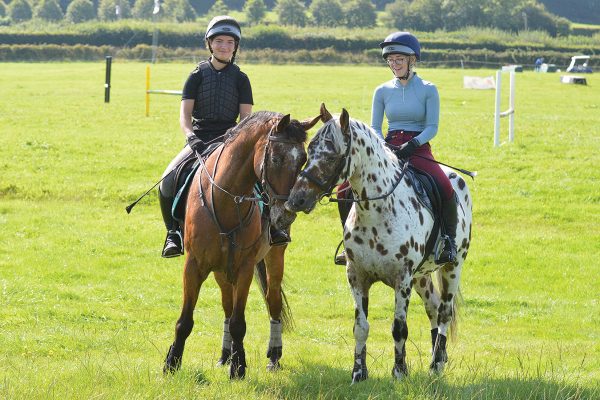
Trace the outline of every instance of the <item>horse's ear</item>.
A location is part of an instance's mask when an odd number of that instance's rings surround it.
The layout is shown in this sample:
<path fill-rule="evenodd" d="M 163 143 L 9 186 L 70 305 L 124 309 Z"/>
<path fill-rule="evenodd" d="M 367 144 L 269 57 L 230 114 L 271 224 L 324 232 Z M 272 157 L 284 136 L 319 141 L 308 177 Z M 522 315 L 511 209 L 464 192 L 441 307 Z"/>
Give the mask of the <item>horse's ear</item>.
<path fill-rule="evenodd" d="M 312 119 L 308 119 L 301 122 L 300 123 L 300 124 L 305 132 L 306 131 L 310 130 L 321 118 L 321 115 L 319 115 L 317 116 L 311 120 Z"/>
<path fill-rule="evenodd" d="M 326 108 L 325 104 L 323 103 L 322 102 L 320 109 L 320 116 L 323 123 L 324 123 L 332 119 L 332 116 Z"/>
<path fill-rule="evenodd" d="M 342 131 L 345 135 L 348 135 L 349 131 L 349 115 L 346 109 L 344 107 L 340 116 L 340 124 Z"/>
<path fill-rule="evenodd" d="M 290 123 L 290 114 L 288 114 L 283 117 L 282 117 L 278 123 L 276 130 L 276 132 L 282 132 L 287 128 Z"/>

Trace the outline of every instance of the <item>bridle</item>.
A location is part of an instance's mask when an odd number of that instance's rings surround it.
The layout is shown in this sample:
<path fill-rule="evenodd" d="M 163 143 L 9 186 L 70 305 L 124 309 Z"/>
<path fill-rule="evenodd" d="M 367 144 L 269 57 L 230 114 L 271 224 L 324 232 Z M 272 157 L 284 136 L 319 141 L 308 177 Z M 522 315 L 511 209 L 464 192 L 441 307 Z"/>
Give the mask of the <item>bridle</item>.
<path fill-rule="evenodd" d="M 333 174 L 328 178 L 324 180 L 321 180 L 305 168 L 300 172 L 299 176 L 303 177 L 314 184 L 321 189 L 322 193 L 319 197 L 319 200 L 325 197 L 330 197 L 333 193 L 333 189 L 339 180 L 348 178 L 351 162 L 350 155 L 353 133 L 350 127 L 350 133 L 348 142 L 344 141 L 347 147 L 343 157 L 337 161 Z"/>
<path fill-rule="evenodd" d="M 353 135 L 352 127 L 349 125 L 350 134 L 348 142 L 346 143 L 347 147 L 344 156 L 338 162 L 333 174 L 325 180 L 321 180 L 306 170 L 305 168 L 299 175 L 305 178 L 319 187 L 322 192 L 319 196 L 319 202 L 325 197 L 328 197 L 329 202 L 345 202 L 356 203 L 368 201 L 384 199 L 393 193 L 401 181 L 407 169 L 409 164 L 407 159 L 401 167 L 401 172 L 397 180 L 388 192 L 380 196 L 363 198 L 332 198 L 331 195 L 341 193 L 341 191 L 333 193 L 333 189 L 339 180 L 348 180 L 351 163 L 350 155 Z M 345 171 L 342 175 L 342 173 L 345 166 Z M 348 188 L 342 190 L 348 190 Z"/>
<path fill-rule="evenodd" d="M 260 169 L 260 182 L 263 190 L 260 196 L 264 204 L 271 207 L 275 201 L 287 201 L 289 197 L 290 191 L 286 194 L 280 194 L 275 191 L 268 179 L 267 174 L 267 167 L 269 158 L 268 156 L 271 145 L 274 142 L 295 145 L 299 144 L 298 142 L 289 139 L 276 136 L 273 135 L 274 126 L 273 126 L 267 138 L 267 144 L 265 148 L 264 154 Z"/>

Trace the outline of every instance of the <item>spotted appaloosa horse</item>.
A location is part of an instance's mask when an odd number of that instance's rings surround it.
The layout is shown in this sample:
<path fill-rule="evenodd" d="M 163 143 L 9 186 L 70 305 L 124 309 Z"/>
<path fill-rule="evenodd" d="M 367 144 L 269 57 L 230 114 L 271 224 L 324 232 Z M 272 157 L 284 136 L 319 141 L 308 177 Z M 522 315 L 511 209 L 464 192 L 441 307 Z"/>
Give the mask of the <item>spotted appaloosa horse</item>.
<path fill-rule="evenodd" d="M 180 369 L 185 343 L 194 325 L 193 315 L 201 286 L 212 271 L 221 291 L 221 300 L 225 318 L 222 354 L 219 362 L 222 366 L 230 360 L 230 378 L 243 378 L 247 367 L 243 342 L 246 331 L 245 308 L 255 265 L 264 258 L 266 266 L 266 298 L 271 318 L 271 331 L 268 352 L 268 369 L 277 369 L 282 352 L 281 331 L 282 300 L 281 285 L 283 276 L 285 246 L 270 247 L 268 219 L 262 217 L 252 188 L 260 181 L 265 192 L 262 199 L 269 204 L 270 220 L 278 229 L 286 229 L 293 221 L 296 215 L 284 209 L 284 203 L 306 158 L 304 146 L 306 131 L 319 120 L 299 122 L 277 113 L 262 111 L 247 117 L 229 132 L 225 143 L 211 154 L 196 172 L 188 194 L 184 231 L 186 255 L 183 277 L 183 302 L 181 314 L 175 326 L 175 339 L 168 351 L 163 370 L 167 373 Z"/>
<path fill-rule="evenodd" d="M 427 255 L 426 245 L 434 227 L 434 218 L 419 202 L 409 179 L 403 174 L 401 163 L 372 129 L 362 122 L 350 119 L 345 109 L 339 118 L 333 118 L 322 104 L 321 117 L 324 124 L 315 135 L 308 147 L 308 162 L 295 183 L 286 206 L 289 211 L 310 213 L 320 198 L 331 192 L 334 186 L 345 180 L 350 182 L 356 202 L 352 207 L 344 228 L 344 241 L 347 259 L 347 275 L 356 306 L 354 330 L 355 344 L 355 358 L 352 376 L 353 383 L 367 378 L 366 343 L 369 331 L 368 314 L 369 289 L 374 282 L 381 281 L 395 290 L 395 308 L 392 334 L 395 346 L 395 362 L 391 374 L 399 379 L 408 374 L 405 348 L 408 332 L 406 318 L 412 287 L 423 300 L 432 330 L 432 357 L 430 367 L 431 372 L 441 372 L 447 360 L 446 335 L 454 317 L 462 265 L 469 249 L 472 217 L 470 194 L 465 181 L 455 173 L 446 170 L 458 197 L 457 262 L 440 266 L 434 264 L 434 255 Z M 440 291 L 432 284 L 431 273 L 437 271 Z"/>

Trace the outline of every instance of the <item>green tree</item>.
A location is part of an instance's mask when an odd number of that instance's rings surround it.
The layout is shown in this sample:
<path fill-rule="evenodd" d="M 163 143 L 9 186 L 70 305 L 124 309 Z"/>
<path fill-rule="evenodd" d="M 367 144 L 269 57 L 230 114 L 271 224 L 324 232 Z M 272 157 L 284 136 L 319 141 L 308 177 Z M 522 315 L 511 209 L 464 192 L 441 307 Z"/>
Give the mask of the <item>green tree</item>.
<path fill-rule="evenodd" d="M 226 6 L 229 10 L 242 10 L 244 7 L 244 3 L 247 1 L 245 0 L 224 0 L 224 2 Z"/>
<path fill-rule="evenodd" d="M 278 0 L 275 9 L 275 13 L 277 14 L 279 23 L 282 25 L 291 25 L 303 27 L 307 24 L 306 6 L 299 0 Z"/>
<path fill-rule="evenodd" d="M 154 0 L 136 0 L 131 13 L 133 18 L 150 20 L 153 16 L 154 4 Z M 162 14 L 160 11 L 158 15 Z"/>
<path fill-rule="evenodd" d="M 6 15 L 6 6 L 2 0 L 0 0 L 0 17 L 5 17 Z"/>
<path fill-rule="evenodd" d="M 100 0 L 98 7 L 97 14 L 99 19 L 105 21 L 113 21 L 122 18 L 127 18 L 131 17 L 131 11 L 130 6 L 128 0 Z M 117 10 L 118 9 L 119 13 L 117 16 Z"/>
<path fill-rule="evenodd" d="M 443 27 L 443 24 L 441 16 L 441 0 L 413 0 L 408 8 L 406 15 L 406 20 L 405 25 L 410 28 L 422 31 L 434 31 Z"/>
<path fill-rule="evenodd" d="M 188 0 L 165 0 L 164 5 L 164 15 L 168 18 L 178 22 L 191 21 L 195 20 L 197 16 L 194 9 L 190 4 Z"/>
<path fill-rule="evenodd" d="M 481 2 L 476 2 L 472 0 L 454 0 L 452 1 L 443 1 L 441 7 L 441 16 L 444 29 L 451 31 L 466 27 L 467 26 L 480 26 L 485 19 L 482 8 Z"/>
<path fill-rule="evenodd" d="M 224 0 L 217 0 L 209 10 L 207 14 L 211 16 L 224 15 L 228 14 L 229 9 L 223 1 Z"/>
<path fill-rule="evenodd" d="M 244 7 L 244 12 L 246 16 L 246 20 L 252 25 L 255 25 L 261 22 L 265 15 L 266 11 L 266 7 L 263 0 L 248 0 Z"/>
<path fill-rule="evenodd" d="M 79 23 L 95 19 L 96 15 L 92 2 L 88 0 L 73 0 L 67 8 L 66 17 L 67 20 L 73 23 Z"/>
<path fill-rule="evenodd" d="M 403 27 L 407 21 L 407 11 L 409 7 L 409 2 L 406 0 L 397 0 L 392 3 L 387 4 L 385 7 L 385 11 L 381 18 L 383 24 L 387 27 L 393 29 L 403 29 Z"/>
<path fill-rule="evenodd" d="M 338 26 L 344 24 L 344 13 L 341 5 L 338 0 L 314 0 L 310 6 L 309 10 L 313 18 L 314 23 L 319 26 Z"/>
<path fill-rule="evenodd" d="M 7 6 L 8 15 L 12 21 L 17 23 L 19 22 L 31 20 L 32 16 L 32 10 L 30 4 L 25 0 L 14 0 Z"/>
<path fill-rule="evenodd" d="M 376 23 L 376 18 L 375 7 L 370 0 L 353 0 L 346 5 L 345 16 L 346 16 L 345 21 L 347 26 L 351 28 L 358 27 L 373 27 Z"/>
<path fill-rule="evenodd" d="M 50 21 L 59 21 L 64 18 L 64 14 L 57 1 L 58 0 L 41 0 L 37 6 L 34 11 L 34 16 L 40 19 Z"/>

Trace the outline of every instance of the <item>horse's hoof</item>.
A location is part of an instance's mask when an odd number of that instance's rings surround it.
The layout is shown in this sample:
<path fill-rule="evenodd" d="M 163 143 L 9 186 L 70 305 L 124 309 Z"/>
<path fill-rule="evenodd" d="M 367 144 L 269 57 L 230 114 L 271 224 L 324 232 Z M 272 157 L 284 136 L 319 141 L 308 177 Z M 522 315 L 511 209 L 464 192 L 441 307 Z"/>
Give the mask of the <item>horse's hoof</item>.
<path fill-rule="evenodd" d="M 438 362 L 432 362 L 430 366 L 430 370 L 429 370 L 431 375 L 439 375 L 443 373 L 445 367 L 445 363 L 444 361 L 440 361 Z"/>
<path fill-rule="evenodd" d="M 360 369 L 352 372 L 352 384 L 353 384 L 366 380 L 368 377 L 368 371 L 365 369 Z"/>
<path fill-rule="evenodd" d="M 392 375 L 395 379 L 400 380 L 401 380 L 408 376 L 408 371 L 405 365 L 404 366 L 398 365 L 394 365 L 393 369 L 392 370 Z"/>
<path fill-rule="evenodd" d="M 167 355 L 165 359 L 165 363 L 163 369 L 163 374 L 170 374 L 176 372 L 181 366 L 182 357 L 178 357 L 173 354 L 174 349 L 173 345 L 171 345 L 168 351 Z"/>
<path fill-rule="evenodd" d="M 281 369 L 282 368 L 280 362 L 279 364 L 279 360 L 270 360 L 266 367 L 267 371 L 271 372 L 275 372 Z"/>
<path fill-rule="evenodd" d="M 222 367 L 231 363 L 231 351 L 226 349 L 222 349 L 222 353 L 220 359 L 217 361 L 216 366 L 218 367 Z"/>
<path fill-rule="evenodd" d="M 230 380 L 239 379 L 245 379 L 246 367 L 242 365 L 238 365 L 236 366 L 232 363 L 230 366 Z"/>

